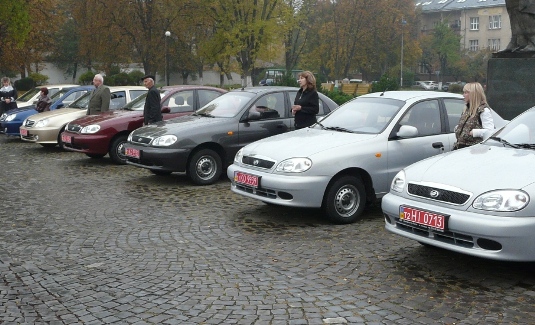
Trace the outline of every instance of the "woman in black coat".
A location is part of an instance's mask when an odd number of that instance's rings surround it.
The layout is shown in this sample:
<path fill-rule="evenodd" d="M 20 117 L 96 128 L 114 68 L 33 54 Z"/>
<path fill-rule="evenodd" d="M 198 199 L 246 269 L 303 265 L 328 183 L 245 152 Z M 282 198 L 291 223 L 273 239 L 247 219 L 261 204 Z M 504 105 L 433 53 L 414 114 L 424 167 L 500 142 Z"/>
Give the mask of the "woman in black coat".
<path fill-rule="evenodd" d="M 2 77 L 2 86 L 0 89 L 0 115 L 12 109 L 18 108 L 15 100 L 18 98 L 16 89 L 11 85 L 10 78 L 6 77 Z"/>
<path fill-rule="evenodd" d="M 299 129 L 311 126 L 316 122 L 316 115 L 319 111 L 319 96 L 316 87 L 316 80 L 312 72 L 308 71 L 299 73 L 299 82 L 300 88 L 297 94 L 292 107 L 292 114 L 294 115 L 295 129 Z"/>

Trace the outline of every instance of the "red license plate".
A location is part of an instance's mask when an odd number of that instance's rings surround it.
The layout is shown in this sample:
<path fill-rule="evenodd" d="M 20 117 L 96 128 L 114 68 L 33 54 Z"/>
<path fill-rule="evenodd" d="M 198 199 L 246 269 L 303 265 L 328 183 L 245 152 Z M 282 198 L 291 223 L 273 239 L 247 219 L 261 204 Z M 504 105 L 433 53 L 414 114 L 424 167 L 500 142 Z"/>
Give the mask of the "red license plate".
<path fill-rule="evenodd" d="M 257 176 L 244 173 L 240 172 L 235 172 L 234 177 L 235 182 L 241 184 L 253 187 L 255 187 L 255 188 L 259 186 L 259 177 Z"/>
<path fill-rule="evenodd" d="M 29 135 L 28 134 L 28 131 L 25 129 L 20 129 L 20 135 L 25 136 Z"/>
<path fill-rule="evenodd" d="M 399 211 L 399 217 L 401 222 L 416 224 L 426 228 L 430 228 L 443 231 L 447 229 L 446 228 L 447 216 L 445 215 L 404 206 L 400 206 Z"/>
<path fill-rule="evenodd" d="M 61 137 L 61 141 L 64 143 L 69 143 L 69 145 L 72 141 L 72 137 L 64 134 L 62 132 Z"/>
<path fill-rule="evenodd" d="M 140 150 L 133 148 L 127 148 L 129 147 L 125 148 L 125 155 L 131 157 L 139 159 L 140 157 Z"/>

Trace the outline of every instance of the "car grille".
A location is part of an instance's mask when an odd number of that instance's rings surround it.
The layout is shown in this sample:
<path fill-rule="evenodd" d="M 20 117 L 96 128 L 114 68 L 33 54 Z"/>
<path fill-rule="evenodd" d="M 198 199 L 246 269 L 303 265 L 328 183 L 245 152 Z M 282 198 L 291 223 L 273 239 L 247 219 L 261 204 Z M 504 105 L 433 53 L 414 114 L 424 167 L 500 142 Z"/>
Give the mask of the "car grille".
<path fill-rule="evenodd" d="M 33 127 L 35 125 L 35 121 L 33 120 L 28 120 L 30 119 L 26 120 L 25 124 L 23 125 L 26 127 Z"/>
<path fill-rule="evenodd" d="M 76 124 L 68 124 L 66 129 L 69 131 L 78 133 L 83 128 L 80 125 Z"/>
<path fill-rule="evenodd" d="M 245 192 L 253 194 L 262 197 L 274 199 L 277 197 L 275 192 L 276 191 L 262 188 L 255 188 L 241 184 L 236 184 L 236 189 Z"/>
<path fill-rule="evenodd" d="M 474 240 L 472 236 L 470 236 L 454 232 L 447 231 L 443 232 L 437 231 L 438 230 L 429 229 L 416 225 L 410 225 L 399 222 L 399 218 L 396 218 L 396 227 L 401 230 L 417 235 L 427 238 L 431 236 L 434 240 L 462 247 L 470 248 L 474 248 Z"/>
<path fill-rule="evenodd" d="M 409 183 L 408 188 L 408 193 L 412 195 L 425 198 L 430 199 L 437 201 L 450 203 L 460 205 L 462 205 L 466 203 L 470 197 L 470 194 L 456 192 L 433 187 Z M 431 193 L 437 193 L 437 196 L 432 196 Z"/>
<path fill-rule="evenodd" d="M 249 156 L 244 156 L 242 159 L 242 163 L 246 165 L 254 166 L 255 167 L 267 169 L 271 169 L 275 163 L 274 161 L 267 160 Z"/>
<path fill-rule="evenodd" d="M 133 143 L 148 144 L 154 139 L 148 137 L 132 136 L 131 142 Z"/>

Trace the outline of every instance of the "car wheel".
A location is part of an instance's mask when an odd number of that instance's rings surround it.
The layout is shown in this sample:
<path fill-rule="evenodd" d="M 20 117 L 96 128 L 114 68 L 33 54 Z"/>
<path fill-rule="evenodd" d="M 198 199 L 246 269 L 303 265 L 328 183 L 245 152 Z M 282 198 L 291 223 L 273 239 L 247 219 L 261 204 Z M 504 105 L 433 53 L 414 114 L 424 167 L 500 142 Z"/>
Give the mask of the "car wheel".
<path fill-rule="evenodd" d="M 215 183 L 221 175 L 222 171 L 222 164 L 221 159 L 218 154 L 214 151 L 210 149 L 203 149 L 193 154 L 188 167 L 188 175 L 193 182 L 198 185 L 207 185 Z"/>
<path fill-rule="evenodd" d="M 156 175 L 161 176 L 169 175 L 173 172 L 167 171 L 166 171 L 150 169 L 151 172 Z"/>
<path fill-rule="evenodd" d="M 126 164 L 125 148 L 124 147 L 127 142 L 127 135 L 123 135 L 116 137 L 112 142 L 109 151 L 109 155 L 112 160 L 117 164 L 123 165 Z"/>
<path fill-rule="evenodd" d="M 51 143 L 40 143 L 41 146 L 47 148 L 52 148 L 56 147 L 57 144 Z"/>
<path fill-rule="evenodd" d="M 65 128 L 62 128 L 59 133 L 58 136 L 57 140 L 57 144 L 58 144 L 60 149 L 65 150 L 65 148 L 64 144 L 61 140 L 61 133 L 65 131 Z"/>
<path fill-rule="evenodd" d="M 348 176 L 344 176 L 335 181 L 327 190 L 325 205 L 326 214 L 332 222 L 340 224 L 347 224 L 355 222 L 361 216 L 366 204 L 366 195 L 365 188 L 360 177 Z"/>
<path fill-rule="evenodd" d="M 87 156 L 93 159 L 99 159 L 104 157 L 106 155 L 104 154 L 92 154 L 86 153 L 86 157 Z"/>

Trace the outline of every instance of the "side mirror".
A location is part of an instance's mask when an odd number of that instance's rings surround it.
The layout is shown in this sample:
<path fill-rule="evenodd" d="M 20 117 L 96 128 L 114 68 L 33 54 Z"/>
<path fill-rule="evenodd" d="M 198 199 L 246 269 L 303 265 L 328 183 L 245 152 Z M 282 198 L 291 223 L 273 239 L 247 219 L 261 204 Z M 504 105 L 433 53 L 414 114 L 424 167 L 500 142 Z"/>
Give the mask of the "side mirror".
<path fill-rule="evenodd" d="M 418 129 L 416 127 L 408 125 L 402 125 L 400 128 L 400 129 L 396 134 L 397 137 L 402 138 L 411 138 L 416 136 L 420 133 L 418 133 Z"/>
<path fill-rule="evenodd" d="M 163 108 L 162 106 L 161 112 L 164 113 L 170 113 L 171 111 L 169 106 L 164 106 Z"/>

